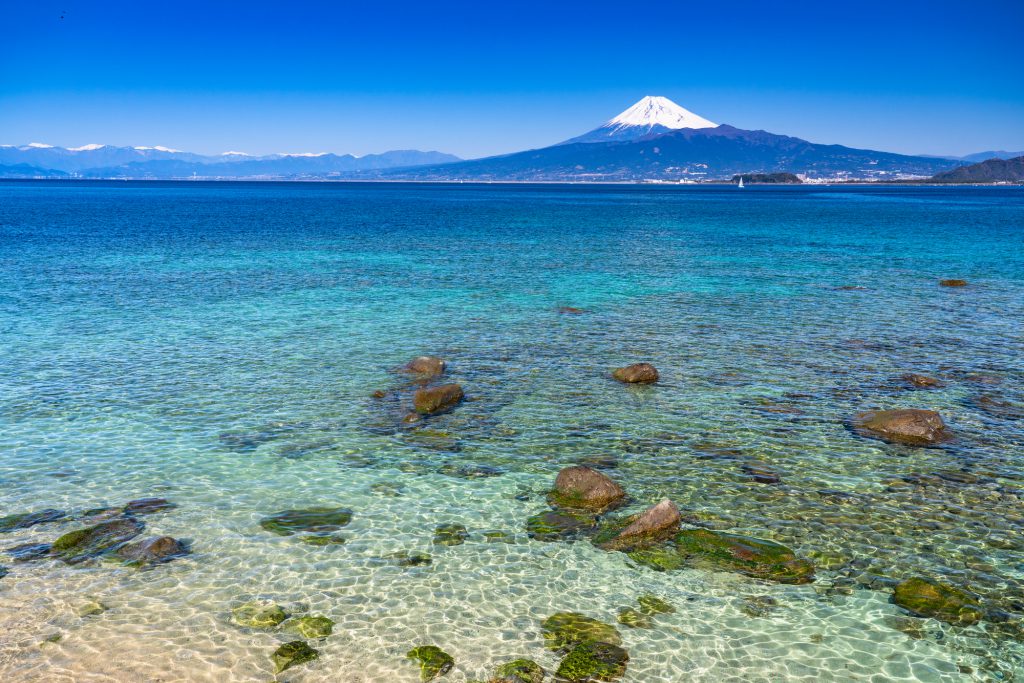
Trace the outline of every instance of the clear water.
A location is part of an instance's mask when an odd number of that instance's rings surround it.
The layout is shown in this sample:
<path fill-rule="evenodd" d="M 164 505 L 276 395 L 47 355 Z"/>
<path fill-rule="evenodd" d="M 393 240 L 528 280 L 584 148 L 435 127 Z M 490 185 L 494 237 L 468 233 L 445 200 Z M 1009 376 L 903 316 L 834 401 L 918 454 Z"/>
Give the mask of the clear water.
<path fill-rule="evenodd" d="M 12 563 L 0 584 L 0 675 L 18 681 L 266 681 L 274 677 L 269 654 L 288 634 L 246 631 L 229 622 L 231 606 L 250 598 L 273 600 L 295 613 L 326 614 L 338 623 L 316 661 L 280 676 L 289 681 L 417 681 L 418 670 L 404 655 L 414 645 L 436 643 L 456 657 L 452 683 L 486 678 L 497 663 L 525 655 L 553 671 L 558 660 L 542 648 L 539 620 L 566 608 L 614 622 L 617 611 L 649 591 L 679 606 L 649 630 L 620 627 L 631 658 L 625 681 L 904 681 L 1015 680 L 1024 666 L 1021 619 L 1024 606 L 1024 424 L 1012 411 L 1024 404 L 1024 191 L 1012 188 L 707 188 L 308 184 L 0 183 L 0 515 L 50 507 L 76 511 L 145 496 L 167 496 L 179 509 L 147 518 L 148 532 L 192 540 L 194 554 L 147 572 L 102 564 Z M 561 465 L 596 459 L 630 492 L 636 509 L 669 495 L 693 521 L 783 542 L 820 565 L 815 584 L 785 587 L 703 570 L 655 573 L 585 543 L 541 543 L 525 537 L 524 520 L 545 507 L 544 493 Z M 401 427 L 402 403 L 370 396 L 402 382 L 390 369 L 423 352 L 443 355 L 471 399 L 455 411 L 413 428 Z M 968 629 L 911 617 L 890 603 L 887 581 L 914 575 L 941 578 L 979 593 L 995 617 Z M 854 412 L 877 406 L 939 409 L 958 438 L 944 449 L 901 448 L 857 437 L 843 424 Z M 343 504 L 356 512 L 344 546 L 315 547 L 262 531 L 257 520 L 280 509 Z M 643 359 L 663 375 L 658 386 L 631 389 L 608 379 L 609 369 Z M 79 524 L 70 522 L 0 535 L 0 547 L 49 540 Z M 433 528 L 460 521 L 473 533 L 464 546 L 432 546 Z M 379 558 L 404 549 L 431 552 L 434 565 L 406 569 Z M 942 390 L 908 391 L 896 378 L 912 370 L 944 379 Z M 741 468 L 748 459 L 765 462 L 782 475 L 779 485 L 756 483 Z M 749 601 L 766 595 L 779 603 L 761 616 L 748 616 Z M 976 401 L 981 394 L 1007 402 L 1010 410 L 987 411 Z M 515 533 L 513 543 L 487 543 L 484 529 Z M 939 288 L 939 278 L 967 278 L 967 289 Z M 109 608 L 100 615 L 78 616 L 93 599 Z M 557 306 L 585 307 L 584 315 L 559 315 Z"/>

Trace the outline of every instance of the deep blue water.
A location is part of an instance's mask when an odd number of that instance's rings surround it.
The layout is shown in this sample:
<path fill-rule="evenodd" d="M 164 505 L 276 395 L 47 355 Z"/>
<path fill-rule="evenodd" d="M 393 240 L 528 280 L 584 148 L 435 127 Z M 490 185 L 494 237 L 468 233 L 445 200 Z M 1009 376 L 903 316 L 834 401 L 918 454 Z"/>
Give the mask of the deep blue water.
<path fill-rule="evenodd" d="M 316 663 L 288 671 L 292 680 L 415 681 L 419 672 L 403 656 L 412 646 L 435 642 L 456 657 L 452 682 L 486 678 L 498 662 L 525 655 L 554 671 L 559 658 L 543 648 L 538 622 L 553 612 L 572 609 L 610 622 L 642 592 L 655 592 L 679 607 L 650 630 L 619 627 L 631 656 L 626 681 L 1013 680 L 1024 666 L 1021 620 L 1024 606 L 1024 192 L 1019 188 L 847 187 L 662 187 L 640 186 L 5 182 L 0 191 L 0 515 L 55 507 L 72 513 L 146 496 L 166 496 L 180 507 L 147 520 L 148 532 L 191 539 L 193 554 L 145 573 L 100 563 L 69 567 L 53 560 L 13 563 L 0 585 L 0 673 L 17 680 L 265 680 L 273 674 L 269 654 L 288 634 L 247 631 L 230 621 L 231 605 L 258 598 L 338 622 Z M 658 574 L 585 543 L 543 543 L 525 536 L 525 519 L 547 507 L 544 496 L 560 466 L 597 461 L 630 493 L 633 511 L 670 496 L 688 523 L 784 542 L 819 568 L 813 585 L 783 586 L 699 568 Z M 469 400 L 447 415 L 406 426 L 407 390 L 374 400 L 372 392 L 403 387 L 393 369 L 421 352 L 443 355 Z M 860 410 L 899 407 L 938 409 L 957 438 L 939 449 L 893 446 L 853 434 L 846 422 Z M 893 583 L 913 575 L 940 580 L 976 593 L 989 617 L 969 628 L 914 617 L 889 602 Z M 264 533 L 257 520 L 277 510 L 318 504 L 345 505 L 355 512 L 344 546 L 314 547 Z M 641 360 L 659 367 L 660 383 L 628 388 L 609 379 L 610 369 Z M 0 548 L 50 540 L 81 523 L 72 520 L 0 535 Z M 448 521 L 467 525 L 471 539 L 457 547 L 431 546 L 433 528 Z M 403 570 L 379 558 L 403 550 L 430 551 L 433 565 Z M 913 391 L 899 377 L 910 371 L 937 377 L 944 387 Z M 781 481 L 766 485 L 749 476 L 754 461 L 773 470 Z M 514 543 L 485 543 L 484 529 L 515 533 Z M 110 608 L 82 618 L 83 600 Z M 967 288 L 939 287 L 943 278 L 966 278 Z M 768 597 L 777 604 L 751 616 Z"/>

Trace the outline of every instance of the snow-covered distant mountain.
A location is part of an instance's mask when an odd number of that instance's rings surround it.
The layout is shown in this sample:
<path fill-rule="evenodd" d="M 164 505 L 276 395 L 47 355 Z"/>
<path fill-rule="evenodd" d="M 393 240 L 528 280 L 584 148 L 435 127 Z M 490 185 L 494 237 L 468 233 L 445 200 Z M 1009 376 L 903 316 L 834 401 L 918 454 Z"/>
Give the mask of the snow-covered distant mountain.
<path fill-rule="evenodd" d="M 718 125 L 682 107 L 665 97 L 653 96 L 646 96 L 630 107 L 598 128 L 582 135 L 571 139 L 562 144 L 635 140 L 649 136 L 663 134 L 676 130 L 714 128 Z"/>
<path fill-rule="evenodd" d="M 357 177 L 362 173 L 381 169 L 460 161 L 458 157 L 438 152 L 423 152 L 416 150 L 398 150 L 358 157 L 321 152 L 311 153 L 285 153 L 262 156 L 252 156 L 243 152 L 231 151 L 216 155 L 201 155 L 161 146 L 144 146 L 122 147 L 92 143 L 72 148 L 64 148 L 36 142 L 21 146 L 0 145 L 0 166 L 17 168 L 19 175 L 30 173 L 24 169 L 35 169 L 34 175 L 45 175 L 50 171 L 87 177 L 172 178 L 193 177 L 226 178 L 265 177 Z"/>

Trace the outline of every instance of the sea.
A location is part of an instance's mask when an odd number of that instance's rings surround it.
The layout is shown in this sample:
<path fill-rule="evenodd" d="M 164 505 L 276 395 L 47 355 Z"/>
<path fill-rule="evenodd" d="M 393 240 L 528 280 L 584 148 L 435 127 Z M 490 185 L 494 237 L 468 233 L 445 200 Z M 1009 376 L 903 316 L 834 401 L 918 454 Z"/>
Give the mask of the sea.
<path fill-rule="evenodd" d="M 1011 187 L 772 186 L 6 181 L 0 183 L 0 517 L 55 509 L 58 520 L 0 532 L 0 678 L 18 682 L 275 681 L 274 651 L 284 643 L 303 638 L 320 656 L 276 675 L 279 682 L 419 682 L 411 648 L 434 644 L 454 658 L 443 682 L 487 681 L 502 662 L 528 657 L 554 677 L 562 655 L 545 647 L 541 623 L 555 612 L 576 612 L 616 627 L 629 658 L 623 683 L 833 681 L 1024 681 L 1024 189 Z M 619 482 L 629 496 L 621 516 L 670 498 L 681 509 L 684 526 L 775 541 L 816 566 L 814 581 L 799 585 L 769 582 L 701 563 L 659 572 L 585 539 L 544 541 L 527 533 L 528 518 L 549 509 L 548 494 L 561 467 L 585 463 Z M 175 507 L 139 517 L 145 537 L 171 535 L 191 551 L 173 561 L 140 568 L 106 555 L 69 565 L 45 546 L 142 498 L 164 498 Z M 954 438 L 933 448 L 886 443 L 850 428 L 860 411 L 894 408 L 938 410 Z M 985 611 L 980 622 L 962 626 L 916 616 L 892 602 L 894 585 L 915 576 L 966 590 Z M 466 400 L 450 412 L 408 421 L 416 379 L 398 369 L 423 353 L 446 359 L 445 381 L 461 384 Z M 325 544 L 269 531 L 260 522 L 278 512 L 316 507 L 347 508 L 352 520 Z M 293 618 L 322 615 L 335 623 L 328 637 L 300 638 L 287 625 L 258 629 L 238 623 L 239 606 L 276 605 Z M 618 614 L 651 594 L 675 606 L 640 628 L 618 623 Z M 627 386 L 610 378 L 613 369 L 639 361 L 657 366 L 657 384 Z M 434 543 L 437 526 L 464 525 L 457 544 Z M 908 372 L 934 377 L 942 385 L 918 389 L 903 378 Z"/>

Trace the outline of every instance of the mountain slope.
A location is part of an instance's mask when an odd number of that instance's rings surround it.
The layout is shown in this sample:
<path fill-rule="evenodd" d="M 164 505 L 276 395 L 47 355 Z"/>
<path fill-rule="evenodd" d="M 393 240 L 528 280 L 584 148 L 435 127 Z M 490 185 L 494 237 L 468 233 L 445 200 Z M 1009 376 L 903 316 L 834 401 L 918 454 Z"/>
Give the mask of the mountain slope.
<path fill-rule="evenodd" d="M 598 128 L 568 140 L 564 144 L 570 144 L 582 142 L 600 142 L 632 140 L 682 129 L 693 129 L 712 128 L 718 125 L 680 106 L 667 98 L 647 96 Z"/>
<path fill-rule="evenodd" d="M 0 178 L 14 179 L 29 178 L 56 178 L 65 177 L 68 175 L 60 170 L 42 168 L 23 163 L 23 164 L 6 165 L 0 164 Z"/>
<path fill-rule="evenodd" d="M 994 158 L 975 164 L 954 169 L 936 175 L 930 180 L 934 182 L 947 183 L 977 183 L 1000 182 L 1019 182 L 1024 181 L 1024 155 L 1007 160 Z"/>
<path fill-rule="evenodd" d="M 757 131 L 743 130 L 725 124 L 712 128 L 686 128 L 629 141 L 568 143 L 507 155 L 438 166 L 386 171 L 384 175 L 395 178 L 418 179 L 545 180 L 549 181 L 728 178 L 735 174 L 789 172 L 824 177 L 892 178 L 899 174 L 929 176 L 958 164 L 950 160 L 910 156 L 812 143 L 798 138 Z"/>

